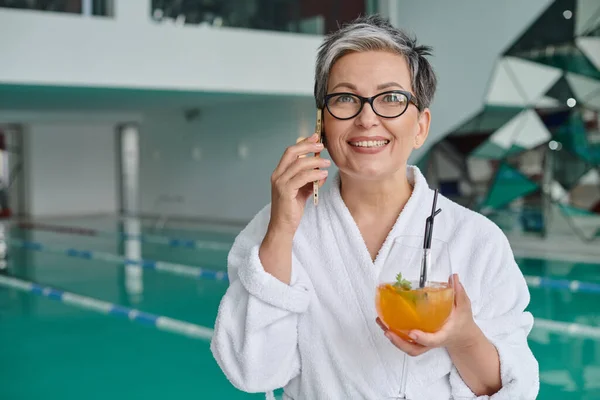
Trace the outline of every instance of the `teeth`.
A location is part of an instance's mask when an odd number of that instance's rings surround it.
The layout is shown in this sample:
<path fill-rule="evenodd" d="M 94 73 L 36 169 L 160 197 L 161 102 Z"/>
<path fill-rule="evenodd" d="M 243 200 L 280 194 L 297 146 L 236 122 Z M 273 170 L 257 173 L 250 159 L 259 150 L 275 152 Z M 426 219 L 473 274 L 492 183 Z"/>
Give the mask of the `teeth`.
<path fill-rule="evenodd" d="M 390 142 L 387 140 L 384 140 L 380 141 L 369 141 L 351 142 L 349 143 L 353 146 L 360 147 L 380 147 L 385 145 Z"/>

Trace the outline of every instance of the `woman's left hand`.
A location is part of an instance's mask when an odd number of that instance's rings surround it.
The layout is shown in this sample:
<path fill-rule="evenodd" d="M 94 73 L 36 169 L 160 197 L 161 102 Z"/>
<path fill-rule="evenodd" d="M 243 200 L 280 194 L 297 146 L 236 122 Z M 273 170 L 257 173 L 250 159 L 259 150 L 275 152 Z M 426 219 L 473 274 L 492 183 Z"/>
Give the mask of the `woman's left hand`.
<path fill-rule="evenodd" d="M 433 348 L 444 347 L 450 350 L 458 349 L 470 346 L 475 343 L 481 332 L 479 328 L 474 321 L 471 307 L 471 303 L 456 273 L 453 277 L 453 286 L 455 290 L 455 303 L 453 309 L 449 318 L 440 330 L 435 333 L 428 333 L 416 330 L 409 332 L 409 336 L 413 339 L 414 344 L 404 340 L 392 332 L 377 317 L 377 322 L 384 331 L 387 338 L 397 347 L 404 352 L 411 356 L 418 356 L 428 351 Z"/>

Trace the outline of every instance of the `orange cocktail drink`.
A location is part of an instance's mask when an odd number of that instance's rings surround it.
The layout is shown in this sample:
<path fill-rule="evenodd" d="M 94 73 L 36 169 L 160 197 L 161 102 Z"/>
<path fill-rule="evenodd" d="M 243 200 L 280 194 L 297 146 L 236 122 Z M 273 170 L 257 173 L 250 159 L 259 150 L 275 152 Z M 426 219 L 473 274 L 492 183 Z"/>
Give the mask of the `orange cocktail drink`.
<path fill-rule="evenodd" d="M 454 299 L 454 290 L 448 283 L 430 282 L 423 288 L 419 288 L 418 282 L 411 282 L 405 281 L 401 284 L 397 282 L 383 283 L 377 287 L 376 304 L 378 314 L 383 323 L 393 332 L 405 340 L 413 341 L 407 335 L 412 330 L 418 330 L 431 333 L 436 332 L 443 326 L 452 311 Z"/>

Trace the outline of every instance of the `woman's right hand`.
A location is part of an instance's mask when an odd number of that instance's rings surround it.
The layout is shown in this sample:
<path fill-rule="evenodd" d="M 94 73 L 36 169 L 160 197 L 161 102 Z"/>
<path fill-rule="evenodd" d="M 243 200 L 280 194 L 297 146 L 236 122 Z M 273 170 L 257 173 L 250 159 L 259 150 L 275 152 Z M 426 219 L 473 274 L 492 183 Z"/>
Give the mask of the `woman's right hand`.
<path fill-rule="evenodd" d="M 322 152 L 323 144 L 317 142 L 318 138 L 316 134 L 309 138 L 299 142 L 287 148 L 271 178 L 272 190 L 271 214 L 268 229 L 259 249 L 259 257 L 265 271 L 286 284 L 290 283 L 291 279 L 293 238 L 302 218 L 306 202 L 313 192 L 313 181 L 319 181 L 320 187 L 326 181 L 327 171 L 315 169 L 330 166 L 330 161 L 319 157 L 302 157 L 309 153 Z"/>
<path fill-rule="evenodd" d="M 319 157 L 301 157 L 308 154 L 321 152 L 324 148 L 322 143 L 318 143 L 318 134 L 314 135 L 287 148 L 271 177 L 272 191 L 270 230 L 274 230 L 281 234 L 293 235 L 299 226 L 307 200 L 313 193 L 313 181 L 319 181 L 320 187 L 325 183 L 328 171 L 316 169 L 330 166 L 330 161 Z"/>

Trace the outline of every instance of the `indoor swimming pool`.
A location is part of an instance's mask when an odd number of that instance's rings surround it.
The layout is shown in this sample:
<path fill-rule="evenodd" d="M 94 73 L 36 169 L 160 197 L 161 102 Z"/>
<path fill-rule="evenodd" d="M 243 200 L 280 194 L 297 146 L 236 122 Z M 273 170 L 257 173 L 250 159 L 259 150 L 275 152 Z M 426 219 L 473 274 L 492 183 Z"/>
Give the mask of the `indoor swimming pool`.
<path fill-rule="evenodd" d="M 196 229 L 158 229 L 151 223 L 140 225 L 140 235 L 129 233 L 122 221 L 111 218 L 81 218 L 49 221 L 37 225 L 11 226 L 6 229 L 9 254 L 9 274 L 0 275 L 0 377 L 0 398 L 25 400 L 42 398 L 73 399 L 124 399 L 135 398 L 158 399 L 222 399 L 265 398 L 262 394 L 246 395 L 232 387 L 213 360 L 208 342 L 220 299 L 228 286 L 224 275 L 228 249 L 240 228 L 199 225 Z M 531 296 L 530 310 L 538 322 L 530 336 L 530 344 L 540 364 L 541 399 L 600 399 L 600 317 L 598 311 L 600 296 L 600 264 L 517 258 L 530 286 Z M 140 274 L 134 263 L 144 266 Z M 200 266 L 206 273 L 194 274 Z"/>

